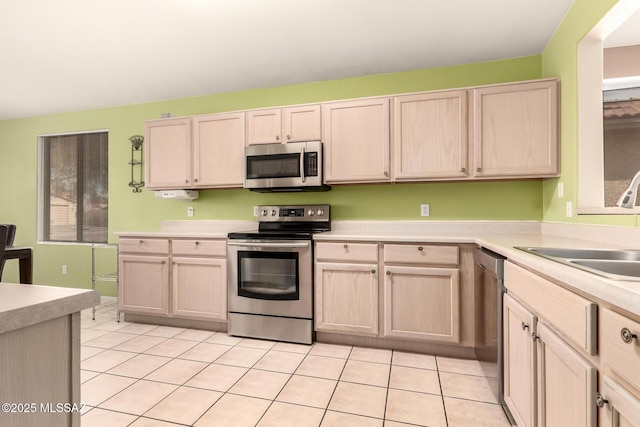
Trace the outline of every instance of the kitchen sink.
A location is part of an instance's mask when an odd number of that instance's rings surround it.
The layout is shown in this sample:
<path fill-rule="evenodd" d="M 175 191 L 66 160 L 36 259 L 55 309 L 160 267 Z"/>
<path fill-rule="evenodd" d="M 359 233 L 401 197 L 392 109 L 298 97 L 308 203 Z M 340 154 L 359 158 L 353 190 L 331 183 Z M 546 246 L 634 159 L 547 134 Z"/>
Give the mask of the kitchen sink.
<path fill-rule="evenodd" d="M 596 270 L 618 276 L 625 276 L 621 279 L 624 280 L 628 277 L 634 277 L 640 279 L 640 261 L 616 260 L 585 259 L 581 260 L 575 259 L 571 259 L 567 262 L 587 268 Z"/>
<path fill-rule="evenodd" d="M 517 249 L 577 268 L 615 280 L 640 281 L 640 250 L 618 249 L 596 249 L 574 248 L 536 247 L 515 247 Z"/>
<path fill-rule="evenodd" d="M 640 261 L 640 251 L 611 249 L 593 249 L 571 248 L 528 247 L 530 248 L 519 248 L 529 252 L 548 257 L 556 258 L 573 259 L 611 260 L 619 260 Z"/>

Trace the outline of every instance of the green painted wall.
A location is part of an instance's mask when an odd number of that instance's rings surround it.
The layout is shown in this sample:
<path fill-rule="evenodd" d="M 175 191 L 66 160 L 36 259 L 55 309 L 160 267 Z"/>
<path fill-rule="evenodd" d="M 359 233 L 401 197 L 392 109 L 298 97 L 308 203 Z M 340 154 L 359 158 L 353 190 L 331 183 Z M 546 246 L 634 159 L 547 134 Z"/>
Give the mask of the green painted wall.
<path fill-rule="evenodd" d="M 541 55 L 506 60 L 303 84 L 150 103 L 13 120 L 0 121 L 0 179 L 3 184 L 0 191 L 0 221 L 17 224 L 16 244 L 34 246 L 34 283 L 74 287 L 90 287 L 90 250 L 85 245 L 36 244 L 36 229 L 37 136 L 41 134 L 105 129 L 109 130 L 109 229 L 111 233 L 118 231 L 157 231 L 162 220 L 187 220 L 186 207 L 195 206 L 195 220 L 210 219 L 252 219 L 252 206 L 257 204 L 310 203 L 330 203 L 334 220 L 379 219 L 419 220 L 419 203 L 430 203 L 431 215 L 427 220 L 497 219 L 502 220 L 540 220 L 542 216 L 542 181 L 532 181 L 402 184 L 335 186 L 331 192 L 296 194 L 259 194 L 240 189 L 201 190 L 199 199 L 191 202 L 155 199 L 152 192 L 134 194 L 129 187 L 130 135 L 143 134 L 143 122 L 168 112 L 176 116 L 194 115 L 262 107 L 498 83 L 541 78 L 542 69 Z M 18 281 L 17 263 L 8 262 L 3 277 L 4 281 Z M 113 295 L 110 284 L 100 287 L 103 293 Z M 61 275 L 62 264 L 68 265 L 68 275 Z"/>
<path fill-rule="evenodd" d="M 561 137 L 561 178 L 546 180 L 543 185 L 543 220 L 548 221 L 627 226 L 637 227 L 637 215 L 582 215 L 565 218 L 565 202 L 570 201 L 577 207 L 578 187 L 578 116 L 577 71 L 577 46 L 580 41 L 607 13 L 619 0 L 576 0 L 574 4 L 542 54 L 543 77 L 561 77 Z M 556 188 L 559 181 L 564 183 L 565 198 L 561 199 L 557 197 Z"/>

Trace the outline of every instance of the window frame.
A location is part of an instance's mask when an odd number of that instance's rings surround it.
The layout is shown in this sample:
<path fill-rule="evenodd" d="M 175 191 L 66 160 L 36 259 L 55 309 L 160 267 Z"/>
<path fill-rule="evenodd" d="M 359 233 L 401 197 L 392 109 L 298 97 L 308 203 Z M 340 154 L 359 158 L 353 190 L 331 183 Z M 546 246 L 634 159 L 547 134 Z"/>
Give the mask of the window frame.
<path fill-rule="evenodd" d="M 109 133 L 108 128 L 84 131 L 52 133 L 53 134 L 41 134 L 37 136 L 37 170 L 38 174 L 37 189 L 37 242 L 43 244 L 76 244 L 83 245 L 108 243 L 108 232 L 103 240 L 97 241 L 83 240 L 84 209 L 76 209 L 76 236 L 74 240 L 50 240 L 50 224 L 51 202 L 50 185 L 51 171 L 50 152 L 51 146 L 45 142 L 47 138 L 56 137 L 64 137 L 82 135 L 106 134 L 108 145 Z M 76 200 L 77 206 L 82 206 L 85 185 L 84 170 L 81 166 L 84 159 L 84 144 L 77 140 L 77 171 Z M 109 179 L 108 175 L 109 169 L 107 163 L 107 187 Z M 108 218 L 106 226 L 108 227 Z"/>

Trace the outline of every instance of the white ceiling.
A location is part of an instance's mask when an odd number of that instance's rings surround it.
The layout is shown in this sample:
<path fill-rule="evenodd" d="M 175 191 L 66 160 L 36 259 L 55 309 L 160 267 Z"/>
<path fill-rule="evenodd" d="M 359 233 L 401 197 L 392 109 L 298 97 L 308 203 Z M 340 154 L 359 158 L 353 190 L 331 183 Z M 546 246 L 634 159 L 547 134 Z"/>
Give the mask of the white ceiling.
<path fill-rule="evenodd" d="M 572 0 L 187 0 L 0 0 L 0 120 L 291 84 L 477 62 L 538 54 L 542 51 L 572 4 Z"/>

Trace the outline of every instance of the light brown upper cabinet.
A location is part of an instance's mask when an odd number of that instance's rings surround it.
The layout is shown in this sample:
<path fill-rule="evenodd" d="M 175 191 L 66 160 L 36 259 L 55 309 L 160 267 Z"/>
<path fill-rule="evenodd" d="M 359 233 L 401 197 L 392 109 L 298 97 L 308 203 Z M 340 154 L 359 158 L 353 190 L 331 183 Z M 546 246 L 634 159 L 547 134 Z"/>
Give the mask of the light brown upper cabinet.
<path fill-rule="evenodd" d="M 247 121 L 246 126 L 247 132 L 246 145 L 293 142 L 302 141 L 320 140 L 321 136 L 321 120 L 320 105 L 303 105 L 281 108 L 255 110 L 247 111 Z"/>
<path fill-rule="evenodd" d="M 390 182 L 389 163 L 389 98 L 385 97 L 327 103 L 322 104 L 322 139 L 324 143 L 325 157 L 325 182 L 330 183 Z"/>
<path fill-rule="evenodd" d="M 487 86 L 472 89 L 473 96 L 472 133 L 474 148 L 474 173 L 477 178 L 488 177 L 516 177 L 521 178 L 558 176 L 558 79 L 550 79 L 531 82 Z"/>
<path fill-rule="evenodd" d="M 455 90 L 407 95 L 394 97 L 393 124 L 393 181 L 412 181 L 457 178 L 466 177 L 468 168 L 467 141 L 467 90 Z"/>
<path fill-rule="evenodd" d="M 145 188 L 150 189 L 177 189 L 191 187 L 192 128 L 192 118 L 173 118 L 166 119 L 149 121 L 145 122 L 144 162 L 145 178 Z"/>
<path fill-rule="evenodd" d="M 193 188 L 232 187 L 243 187 L 243 171 L 244 153 L 245 123 L 244 112 L 239 113 L 221 114 L 198 116 L 193 119 Z"/>
<path fill-rule="evenodd" d="M 149 121 L 145 122 L 145 185 L 147 189 L 172 189 L 230 187 L 241 187 L 243 182 L 242 171 L 244 152 L 244 112 L 236 113 L 207 115 L 190 118 L 175 118 Z"/>

